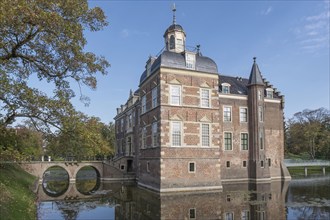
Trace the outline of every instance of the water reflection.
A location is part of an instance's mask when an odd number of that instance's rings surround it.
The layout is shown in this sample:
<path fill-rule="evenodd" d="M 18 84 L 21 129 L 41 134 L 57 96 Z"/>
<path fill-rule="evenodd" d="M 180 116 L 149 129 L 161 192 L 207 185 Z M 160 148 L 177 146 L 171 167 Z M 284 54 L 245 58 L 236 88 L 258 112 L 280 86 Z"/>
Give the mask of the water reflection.
<path fill-rule="evenodd" d="M 57 197 L 63 195 L 67 190 L 69 186 L 69 176 L 67 172 L 63 168 L 58 166 L 54 166 L 46 170 L 43 176 L 43 180 L 42 187 L 44 192 L 48 195 L 52 197 Z"/>
<path fill-rule="evenodd" d="M 92 194 L 99 189 L 100 185 L 100 180 L 99 175 L 97 172 L 97 170 L 90 166 L 86 166 L 79 170 L 76 177 L 76 187 L 79 192 L 85 195 L 89 195 Z"/>
<path fill-rule="evenodd" d="M 129 184 L 102 182 L 100 184 L 99 190 L 74 200 L 67 200 L 39 201 L 38 219 L 155 219 L 255 219 L 304 219 L 308 218 L 315 219 L 329 219 L 330 207 L 329 181 L 330 176 L 318 179 L 308 180 L 304 182 L 292 180 L 290 183 L 278 181 L 270 183 L 260 184 L 223 184 L 223 192 L 191 193 L 175 193 L 162 195 L 138 188 L 133 183 Z"/>

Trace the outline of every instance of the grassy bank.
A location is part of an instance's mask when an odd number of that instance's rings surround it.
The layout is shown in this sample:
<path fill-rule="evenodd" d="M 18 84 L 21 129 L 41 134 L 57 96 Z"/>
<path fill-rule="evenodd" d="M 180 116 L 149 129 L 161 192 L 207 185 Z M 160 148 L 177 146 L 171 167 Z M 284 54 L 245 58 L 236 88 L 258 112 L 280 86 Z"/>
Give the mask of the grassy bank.
<path fill-rule="evenodd" d="M 303 177 L 305 176 L 305 172 L 304 167 L 289 167 L 288 169 L 292 177 Z M 308 175 L 321 175 L 323 174 L 322 167 L 316 166 L 311 166 L 313 167 L 308 167 L 308 172 L 307 170 Z M 329 173 L 330 175 L 330 167 L 326 167 L 325 171 L 327 176 Z"/>
<path fill-rule="evenodd" d="M 23 170 L 16 164 L 0 164 L 0 219 L 4 219 L 8 220 L 13 219 L 22 219 L 27 220 L 36 218 L 36 208 L 35 201 L 36 197 L 32 190 L 36 178 Z"/>

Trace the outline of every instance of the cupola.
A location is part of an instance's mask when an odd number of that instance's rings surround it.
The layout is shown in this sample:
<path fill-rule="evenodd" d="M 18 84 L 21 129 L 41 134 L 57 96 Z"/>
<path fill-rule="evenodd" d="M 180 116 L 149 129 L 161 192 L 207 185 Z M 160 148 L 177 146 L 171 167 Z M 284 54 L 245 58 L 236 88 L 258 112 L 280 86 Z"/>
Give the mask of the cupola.
<path fill-rule="evenodd" d="M 173 14 L 173 22 L 166 30 L 164 34 L 164 38 L 166 47 L 166 50 L 169 51 L 173 52 L 180 53 L 185 51 L 185 47 L 186 35 L 181 25 L 177 24 L 176 23 L 176 14 L 175 16 L 176 9 L 174 4 L 172 8 Z"/>

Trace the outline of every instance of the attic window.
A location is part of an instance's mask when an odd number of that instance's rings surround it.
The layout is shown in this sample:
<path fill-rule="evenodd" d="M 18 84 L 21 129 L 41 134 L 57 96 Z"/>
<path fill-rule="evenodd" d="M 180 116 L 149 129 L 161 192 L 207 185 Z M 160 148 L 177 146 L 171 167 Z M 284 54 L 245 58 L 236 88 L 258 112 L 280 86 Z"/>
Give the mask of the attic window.
<path fill-rule="evenodd" d="M 194 53 L 187 52 L 185 53 L 186 67 L 188 69 L 193 69 L 193 70 L 195 69 L 196 57 Z"/>
<path fill-rule="evenodd" d="M 184 50 L 183 41 L 182 39 L 176 39 L 177 50 L 178 49 L 183 51 Z"/>
<path fill-rule="evenodd" d="M 171 35 L 170 38 L 170 49 L 175 49 L 175 40 L 174 35 Z"/>
<path fill-rule="evenodd" d="M 226 94 L 230 94 L 230 87 L 231 85 L 227 83 L 223 83 L 221 84 L 222 88 L 222 93 Z"/>
<path fill-rule="evenodd" d="M 273 89 L 269 88 L 267 88 L 266 91 L 266 97 L 269 98 L 273 98 Z"/>

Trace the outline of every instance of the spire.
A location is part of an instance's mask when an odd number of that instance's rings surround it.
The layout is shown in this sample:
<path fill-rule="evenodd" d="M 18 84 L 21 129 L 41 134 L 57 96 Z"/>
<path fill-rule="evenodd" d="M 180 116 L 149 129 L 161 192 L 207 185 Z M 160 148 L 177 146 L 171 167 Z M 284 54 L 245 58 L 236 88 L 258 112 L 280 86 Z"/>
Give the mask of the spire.
<path fill-rule="evenodd" d="M 174 2 L 172 7 L 173 15 L 173 24 L 176 24 L 176 14 L 175 16 L 176 10 L 175 4 Z"/>
<path fill-rule="evenodd" d="M 253 58 L 254 61 L 251 71 L 249 79 L 248 85 L 264 85 L 264 83 L 258 66 L 256 62 L 256 57 Z"/>

